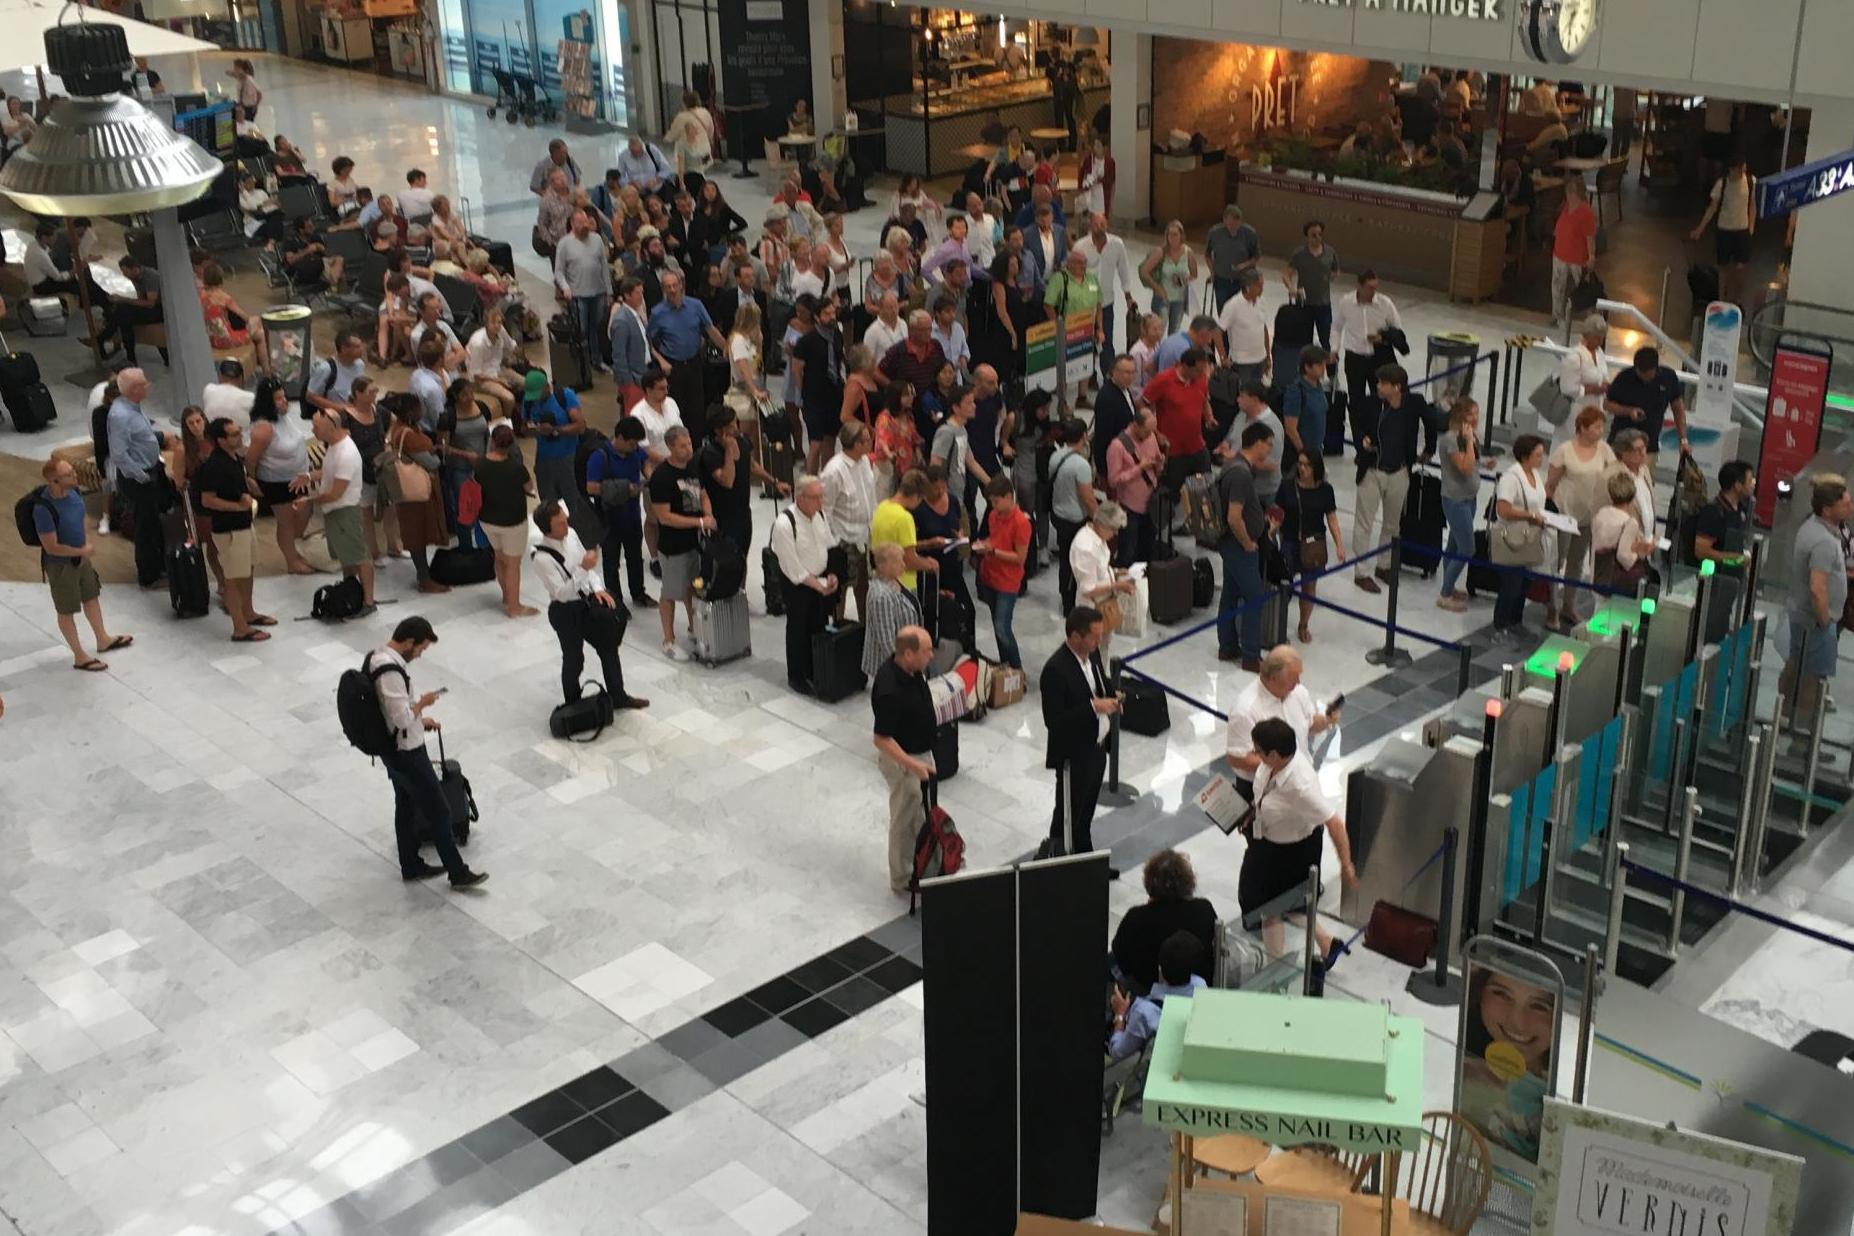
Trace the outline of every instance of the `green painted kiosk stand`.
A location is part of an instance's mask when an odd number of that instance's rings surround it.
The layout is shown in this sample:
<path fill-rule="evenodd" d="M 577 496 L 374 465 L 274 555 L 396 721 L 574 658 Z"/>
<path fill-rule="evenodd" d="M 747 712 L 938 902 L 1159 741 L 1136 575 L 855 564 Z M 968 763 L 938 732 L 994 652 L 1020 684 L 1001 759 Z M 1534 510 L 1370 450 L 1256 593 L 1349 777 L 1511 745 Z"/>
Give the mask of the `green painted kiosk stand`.
<path fill-rule="evenodd" d="M 1277 1146 L 1320 1145 L 1380 1157 L 1379 1180 L 1395 1179 L 1389 1156 L 1416 1152 L 1422 1144 L 1424 1030 L 1418 1019 L 1392 1016 L 1382 1005 L 1207 988 L 1191 998 L 1166 1000 L 1151 1054 L 1143 1105 L 1143 1119 L 1172 1133 L 1172 1158 L 1167 1190 L 1173 1236 L 1185 1236 L 1183 1199 L 1196 1138 L 1238 1134 Z M 1381 1233 L 1391 1232 L 1394 1190 L 1382 1188 Z"/>

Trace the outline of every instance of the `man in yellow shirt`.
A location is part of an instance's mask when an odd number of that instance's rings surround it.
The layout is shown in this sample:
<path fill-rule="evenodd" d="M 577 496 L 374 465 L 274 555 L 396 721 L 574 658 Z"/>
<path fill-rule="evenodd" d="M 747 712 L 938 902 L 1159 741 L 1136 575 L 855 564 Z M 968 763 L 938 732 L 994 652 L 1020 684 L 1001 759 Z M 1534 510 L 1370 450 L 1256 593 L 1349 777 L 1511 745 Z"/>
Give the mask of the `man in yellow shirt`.
<path fill-rule="evenodd" d="M 914 469 L 903 475 L 895 495 L 878 503 L 871 520 L 870 549 L 885 543 L 894 543 L 903 549 L 905 568 L 900 578 L 901 586 L 910 591 L 916 590 L 919 570 L 938 571 L 938 560 L 920 554 L 916 547 L 917 535 L 913 512 L 925 498 L 930 487 L 925 471 Z"/>

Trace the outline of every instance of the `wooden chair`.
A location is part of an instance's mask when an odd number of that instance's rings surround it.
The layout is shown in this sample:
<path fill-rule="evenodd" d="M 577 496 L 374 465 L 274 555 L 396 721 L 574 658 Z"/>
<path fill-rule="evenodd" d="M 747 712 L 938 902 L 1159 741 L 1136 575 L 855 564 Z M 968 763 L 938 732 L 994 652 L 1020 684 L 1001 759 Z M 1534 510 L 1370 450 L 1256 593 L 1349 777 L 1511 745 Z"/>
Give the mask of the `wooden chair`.
<path fill-rule="evenodd" d="M 1611 160 L 1597 171 L 1593 200 L 1600 226 L 1604 223 L 1603 204 L 1605 197 L 1614 198 L 1617 213 L 1616 218 L 1619 223 L 1623 216 L 1621 193 L 1622 182 L 1628 166 L 1627 158 Z"/>
<path fill-rule="evenodd" d="M 1309 1146 L 1275 1153 L 1256 1167 L 1254 1174 L 1265 1186 L 1297 1189 L 1315 1193 L 1337 1194 L 1350 1192 L 1376 1159 L 1358 1152 L 1340 1150 L 1327 1146 Z"/>
<path fill-rule="evenodd" d="M 1485 1205 L 1491 1187 L 1492 1161 L 1488 1145 L 1480 1132 L 1452 1110 L 1424 1113 L 1422 1148 L 1413 1154 L 1392 1156 L 1389 1169 L 1392 1195 L 1408 1200 L 1410 1209 L 1408 1232 L 1415 1236 L 1466 1236 Z M 1354 1177 L 1353 1188 L 1358 1190 L 1371 1170 L 1372 1161 L 1365 1162 Z"/>

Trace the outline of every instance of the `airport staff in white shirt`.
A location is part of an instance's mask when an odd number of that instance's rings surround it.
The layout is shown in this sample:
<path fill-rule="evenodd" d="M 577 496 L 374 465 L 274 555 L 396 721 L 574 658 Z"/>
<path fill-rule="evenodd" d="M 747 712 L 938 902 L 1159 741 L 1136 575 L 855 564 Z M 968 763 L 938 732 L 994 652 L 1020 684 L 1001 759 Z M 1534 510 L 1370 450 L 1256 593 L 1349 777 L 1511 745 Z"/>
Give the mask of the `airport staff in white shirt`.
<path fill-rule="evenodd" d="M 1244 915 L 1259 911 L 1307 882 L 1309 870 L 1320 867 L 1323 851 L 1322 830 L 1331 837 L 1339 860 L 1342 882 L 1349 888 L 1358 884 L 1343 819 L 1320 787 L 1319 776 L 1287 721 L 1277 718 L 1262 721 L 1252 728 L 1252 743 L 1261 756 L 1255 784 L 1255 815 L 1239 878 L 1239 904 Z M 1285 943 L 1281 917 L 1263 917 L 1264 947 L 1279 956 Z M 1320 925 L 1316 914 L 1313 928 L 1328 969 L 1345 947 Z"/>

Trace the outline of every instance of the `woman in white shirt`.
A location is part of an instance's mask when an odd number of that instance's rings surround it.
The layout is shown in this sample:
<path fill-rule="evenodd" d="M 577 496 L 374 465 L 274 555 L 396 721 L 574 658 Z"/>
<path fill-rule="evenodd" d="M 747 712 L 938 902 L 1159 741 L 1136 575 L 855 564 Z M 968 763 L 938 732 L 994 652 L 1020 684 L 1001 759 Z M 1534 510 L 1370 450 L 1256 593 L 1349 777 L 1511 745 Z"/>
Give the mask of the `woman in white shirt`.
<path fill-rule="evenodd" d="M 1559 534 L 1554 573 L 1567 580 L 1583 578 L 1592 520 L 1605 503 L 1605 479 L 1617 463 L 1614 452 L 1604 439 L 1605 415 L 1600 409 L 1586 407 L 1575 415 L 1573 438 L 1551 452 L 1545 489 L 1547 497 L 1553 501 L 1561 513 L 1579 523 L 1579 533 L 1575 536 Z M 1558 606 L 1555 617 L 1548 603 L 1547 626 L 1554 629 L 1574 626 L 1578 620 L 1574 611 L 1578 590 L 1567 584 L 1558 586 Z"/>
<path fill-rule="evenodd" d="M 918 217 L 924 220 L 931 219 L 937 223 L 941 220 L 942 208 L 939 202 L 930 194 L 925 191 L 921 176 L 909 173 L 902 176 L 892 200 L 888 218 L 895 219 L 900 217 L 900 207 L 904 204 L 915 206 Z"/>
<path fill-rule="evenodd" d="M 771 402 L 763 382 L 761 360 L 761 314 L 756 303 L 745 303 L 738 306 L 729 339 L 731 383 L 723 402 L 736 413 L 737 420 L 752 437 L 759 419 L 760 409 Z"/>
<path fill-rule="evenodd" d="M 816 243 L 825 247 L 828 253 L 832 286 L 838 289 L 840 297 L 853 285 L 855 260 L 849 252 L 843 236 L 844 218 L 841 213 L 833 213 L 825 217 L 825 237 Z"/>
<path fill-rule="evenodd" d="M 1514 463 L 1502 474 L 1496 486 L 1494 519 L 1490 531 L 1490 556 L 1497 565 L 1535 569 L 1544 562 L 1545 496 L 1543 470 L 1546 444 L 1535 435 L 1523 434 L 1513 444 Z M 1522 619 L 1528 578 L 1527 570 L 1501 570 L 1493 621 L 1495 638 L 1525 639 Z"/>
<path fill-rule="evenodd" d="M 685 190 L 698 197 L 701 184 L 713 158 L 714 119 L 695 92 L 685 90 L 682 96 L 682 108 L 671 121 L 666 134 L 671 141 L 677 176 Z"/>
<path fill-rule="evenodd" d="M 533 518 L 543 537 L 531 554 L 537 576 L 550 597 L 548 616 L 562 650 L 561 681 L 566 704 L 576 703 L 581 697 L 585 646 L 591 645 L 600 661 L 606 690 L 614 710 L 647 708 L 648 700 L 630 696 L 625 690 L 618 651 L 628 617 L 607 589 L 599 572 L 599 551 L 588 551 L 570 525 L 567 510 L 559 501 L 549 501 L 536 508 Z"/>
<path fill-rule="evenodd" d="M 1648 560 L 1656 544 L 1646 537 L 1638 520 L 1635 480 L 1625 469 L 1609 474 L 1605 491 L 1609 504 L 1597 512 L 1592 522 L 1591 540 L 1595 558 L 1594 581 L 1598 586 L 1631 593 L 1647 574 Z"/>
<path fill-rule="evenodd" d="M 522 381 L 511 365 L 520 355 L 520 345 L 505 328 L 503 311 L 500 306 L 492 306 L 485 311 L 484 324 L 472 334 L 466 346 L 465 372 L 473 381 L 477 393 L 490 399 L 502 417 L 512 416 L 517 403 L 514 390 Z"/>
<path fill-rule="evenodd" d="M 0 136 L 3 140 L 5 153 L 9 156 L 30 142 L 36 132 L 36 125 L 24 109 L 22 100 L 17 95 L 6 98 L 6 109 L 4 118 L 0 118 Z"/>
<path fill-rule="evenodd" d="M 1322 830 L 1331 837 L 1339 862 L 1343 885 L 1356 888 L 1358 881 L 1343 820 L 1320 787 L 1319 774 L 1300 747 L 1292 726 L 1284 719 L 1272 718 L 1255 723 L 1250 738 L 1260 759 L 1254 782 L 1254 812 L 1239 878 L 1239 903 L 1245 916 L 1262 909 L 1307 883 L 1309 871 L 1320 867 L 1323 851 Z M 1272 956 L 1284 952 L 1282 917 L 1263 917 L 1264 946 Z M 1319 924 L 1316 914 L 1313 930 L 1328 968 L 1345 948 Z"/>
<path fill-rule="evenodd" d="M 1565 355 L 1560 364 L 1558 377 L 1560 393 L 1572 400 L 1572 406 L 1562 423 L 1554 428 L 1551 443 L 1554 449 L 1571 439 L 1575 431 L 1575 419 L 1584 408 L 1593 407 L 1601 411 L 1608 386 L 1609 368 L 1604 349 L 1608 326 L 1600 314 L 1590 314 L 1579 326 L 1580 337 L 1578 345 Z"/>
<path fill-rule="evenodd" d="M 276 199 L 258 184 L 255 176 L 248 174 L 240 177 L 238 199 L 240 211 L 244 218 L 243 230 L 247 238 L 261 238 L 272 242 L 282 240 L 284 217 Z"/>
<path fill-rule="evenodd" d="M 1119 606 L 1133 603 L 1131 599 L 1136 590 L 1135 582 L 1116 573 L 1112 565 L 1112 556 L 1108 541 L 1126 527 L 1125 510 L 1112 500 L 1099 503 L 1089 523 L 1077 532 L 1069 547 L 1069 565 L 1075 581 L 1077 602 L 1098 608 L 1117 611 Z M 1112 633 L 1120 624 L 1118 612 L 1109 613 L 1101 641 L 1102 657 L 1106 657 Z"/>

